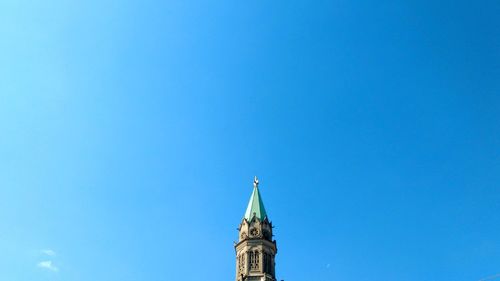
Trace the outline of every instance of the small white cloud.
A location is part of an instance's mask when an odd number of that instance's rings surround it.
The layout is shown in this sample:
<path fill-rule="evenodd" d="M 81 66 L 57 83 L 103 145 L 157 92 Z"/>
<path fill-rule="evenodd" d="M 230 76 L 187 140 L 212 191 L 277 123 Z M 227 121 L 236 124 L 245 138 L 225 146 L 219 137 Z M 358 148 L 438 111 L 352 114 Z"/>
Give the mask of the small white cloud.
<path fill-rule="evenodd" d="M 41 252 L 46 255 L 49 256 L 54 256 L 56 255 L 55 251 L 54 251 L 50 249 L 44 249 L 46 250 L 42 250 Z"/>
<path fill-rule="evenodd" d="M 54 272 L 58 272 L 59 270 L 59 268 L 54 265 L 52 261 L 48 260 L 49 261 L 42 261 L 37 264 L 37 267 L 49 270 Z"/>

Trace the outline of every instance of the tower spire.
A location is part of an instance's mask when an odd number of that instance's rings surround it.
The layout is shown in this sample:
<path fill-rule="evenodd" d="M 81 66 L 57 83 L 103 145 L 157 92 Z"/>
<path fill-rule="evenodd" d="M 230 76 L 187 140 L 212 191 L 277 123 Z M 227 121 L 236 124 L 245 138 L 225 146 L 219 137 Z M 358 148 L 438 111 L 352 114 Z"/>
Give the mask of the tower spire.
<path fill-rule="evenodd" d="M 258 188 L 259 182 L 258 178 L 255 175 L 253 185 L 254 186 L 253 191 L 248 204 L 244 217 L 246 219 L 249 221 L 253 218 L 254 215 L 262 221 L 263 220 L 267 217 L 267 214 Z"/>

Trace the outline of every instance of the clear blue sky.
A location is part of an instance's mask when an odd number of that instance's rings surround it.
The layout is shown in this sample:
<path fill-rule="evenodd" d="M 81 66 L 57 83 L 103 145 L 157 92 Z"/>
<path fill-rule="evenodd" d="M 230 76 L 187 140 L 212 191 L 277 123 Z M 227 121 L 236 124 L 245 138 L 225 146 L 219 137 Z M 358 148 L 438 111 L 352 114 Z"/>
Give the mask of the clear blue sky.
<path fill-rule="evenodd" d="M 0 13 L 0 281 L 114 281 L 233 280 L 235 272 L 234 239 L 252 189 L 253 175 L 259 176 L 262 195 L 278 241 L 277 275 L 287 281 L 477 281 L 500 273 L 500 9 L 500 1 L 362 0 L 300 1 L 267 0 L 197 1 L 39 1 L 1 0 Z"/>

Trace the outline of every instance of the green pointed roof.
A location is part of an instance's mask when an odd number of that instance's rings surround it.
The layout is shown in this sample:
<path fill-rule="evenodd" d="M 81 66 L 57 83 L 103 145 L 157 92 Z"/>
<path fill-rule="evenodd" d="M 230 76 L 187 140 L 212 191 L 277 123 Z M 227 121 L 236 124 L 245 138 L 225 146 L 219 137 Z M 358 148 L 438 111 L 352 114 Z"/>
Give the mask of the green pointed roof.
<path fill-rule="evenodd" d="M 249 222 L 252 218 L 254 213 L 255 213 L 256 217 L 260 219 L 261 221 L 264 220 L 267 215 L 264 206 L 258 187 L 258 181 L 257 177 L 255 177 L 254 182 L 254 186 L 252 194 L 249 201 L 248 206 L 245 213 L 244 218 L 248 220 Z"/>

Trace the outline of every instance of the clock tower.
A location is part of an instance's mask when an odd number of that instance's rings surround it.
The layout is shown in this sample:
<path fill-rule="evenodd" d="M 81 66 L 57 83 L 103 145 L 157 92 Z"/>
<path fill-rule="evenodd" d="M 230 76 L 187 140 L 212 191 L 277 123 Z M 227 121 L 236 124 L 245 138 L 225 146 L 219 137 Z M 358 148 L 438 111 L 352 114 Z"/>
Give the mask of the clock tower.
<path fill-rule="evenodd" d="M 258 187 L 259 182 L 255 176 L 253 191 L 251 196 L 243 219 L 238 229 L 239 233 L 239 241 L 235 243 L 236 257 L 236 281 L 276 281 L 275 274 L 275 256 L 277 252 L 276 242 L 273 238 L 273 227 L 266 213 L 262 199 Z"/>

